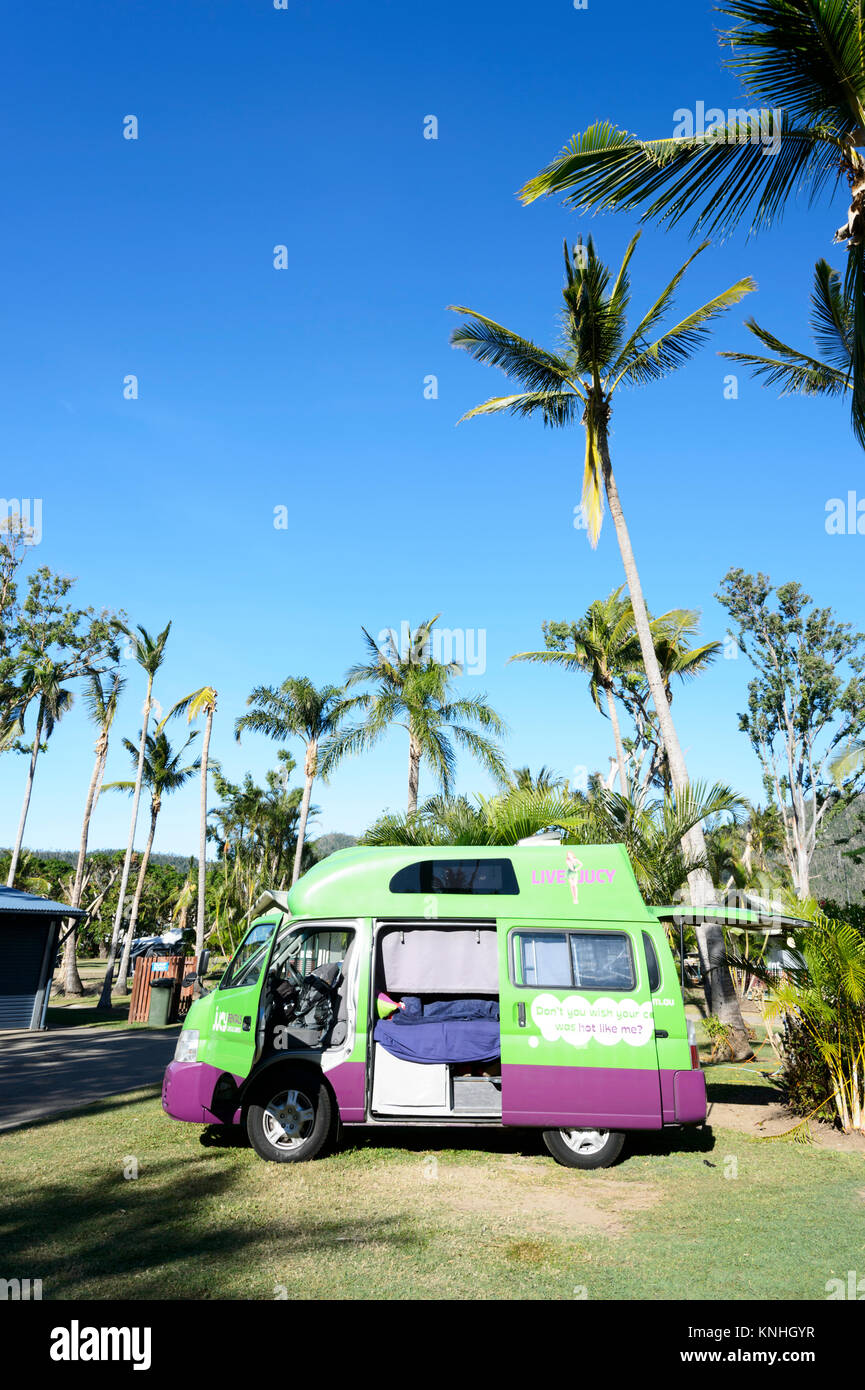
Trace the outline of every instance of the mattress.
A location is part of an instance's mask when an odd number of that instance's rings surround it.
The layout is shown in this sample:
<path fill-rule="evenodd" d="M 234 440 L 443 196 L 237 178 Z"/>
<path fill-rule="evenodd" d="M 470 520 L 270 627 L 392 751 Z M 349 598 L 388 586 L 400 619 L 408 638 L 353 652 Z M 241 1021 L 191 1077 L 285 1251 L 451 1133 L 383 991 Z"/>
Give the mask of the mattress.
<path fill-rule="evenodd" d="M 406 1061 L 428 1064 L 492 1061 L 500 1057 L 500 1029 L 497 1005 L 485 1000 L 436 1001 L 421 1008 L 411 1006 L 416 1002 L 406 1000 L 409 1008 L 377 1023 L 374 1032 L 374 1039 L 393 1055 Z"/>

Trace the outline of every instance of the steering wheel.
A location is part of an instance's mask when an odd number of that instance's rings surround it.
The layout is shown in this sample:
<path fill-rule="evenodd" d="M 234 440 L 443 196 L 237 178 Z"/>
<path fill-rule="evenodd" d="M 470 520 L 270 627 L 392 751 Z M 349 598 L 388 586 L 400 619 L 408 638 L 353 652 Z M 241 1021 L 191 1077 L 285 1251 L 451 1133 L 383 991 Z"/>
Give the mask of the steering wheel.
<path fill-rule="evenodd" d="M 293 985 L 298 988 L 302 986 L 303 982 L 303 977 L 292 962 L 290 958 L 286 958 L 282 963 L 286 978 L 288 978 Z"/>

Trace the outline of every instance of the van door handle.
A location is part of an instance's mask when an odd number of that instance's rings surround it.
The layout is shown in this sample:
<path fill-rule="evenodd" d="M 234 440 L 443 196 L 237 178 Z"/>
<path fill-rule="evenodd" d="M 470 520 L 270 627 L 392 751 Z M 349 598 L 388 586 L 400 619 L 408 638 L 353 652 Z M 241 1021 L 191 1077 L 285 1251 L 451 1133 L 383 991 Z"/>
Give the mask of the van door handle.
<path fill-rule="evenodd" d="M 526 1027 L 526 1011 L 524 1002 L 519 1002 L 517 1006 L 517 1019 L 519 1027 Z"/>
<path fill-rule="evenodd" d="M 251 1027 L 251 1016 L 245 1016 L 242 1021 L 242 1031 L 246 1032 L 250 1031 Z"/>
<path fill-rule="evenodd" d="M 654 1035 L 656 1039 L 667 1039 L 669 1036 L 668 1031 L 655 1029 L 654 1031 Z"/>

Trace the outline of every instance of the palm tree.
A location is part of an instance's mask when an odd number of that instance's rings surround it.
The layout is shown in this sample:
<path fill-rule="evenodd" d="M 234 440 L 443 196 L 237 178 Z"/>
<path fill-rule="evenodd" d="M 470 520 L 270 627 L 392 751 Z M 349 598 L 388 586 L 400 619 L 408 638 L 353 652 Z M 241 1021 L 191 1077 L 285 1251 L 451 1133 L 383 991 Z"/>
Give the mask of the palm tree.
<path fill-rule="evenodd" d="M 567 789 L 567 779 L 557 774 L 543 764 L 536 774 L 527 766 L 514 769 L 509 780 L 509 786 L 515 789 L 523 791 L 536 792 L 541 794 L 562 791 Z"/>
<path fill-rule="evenodd" d="M 119 698 L 125 684 L 125 678 L 118 669 L 111 673 L 107 686 L 103 683 L 104 673 L 96 671 L 91 672 L 84 697 L 89 716 L 98 731 L 94 747 L 95 758 L 85 805 L 75 877 L 69 904 L 75 909 L 80 906 L 84 880 L 90 823 L 100 791 L 108 752 L 110 731 L 113 723 Z M 83 995 L 83 987 L 77 965 L 77 928 L 73 918 L 67 930 L 63 962 L 64 993 L 68 995 Z"/>
<path fill-rule="evenodd" d="M 454 742 L 471 753 L 499 783 L 507 779 L 506 764 L 496 744 L 485 733 L 471 727 L 473 723 L 500 736 L 506 731 L 503 721 L 482 696 L 451 699 L 452 680 L 463 672 L 459 662 L 438 662 L 430 652 L 436 615 L 412 632 L 408 651 L 398 651 L 392 639 L 381 646 L 362 628 L 369 658 L 351 668 L 346 679 L 346 689 L 372 681 L 376 689 L 345 700 L 345 711 L 364 710 L 366 717 L 361 723 L 339 732 L 329 742 L 322 761 L 328 771 L 338 758 L 370 749 L 394 723 L 405 729 L 409 735 L 408 815 L 417 810 L 420 762 L 425 758 L 445 794 L 451 791 L 455 770 Z"/>
<path fill-rule="evenodd" d="M 37 703 L 37 717 L 19 823 L 7 878 L 7 887 L 13 887 L 15 879 L 31 797 L 37 762 L 43 741 L 50 738 L 57 723 L 71 706 L 74 698 L 71 692 L 62 685 L 66 670 L 42 654 L 35 655 L 24 667 L 17 695 L 20 717 L 19 727 L 23 727 L 23 712 L 34 699 Z"/>
<path fill-rule="evenodd" d="M 339 686 L 327 685 L 319 689 L 306 677 L 287 677 L 279 687 L 259 686 L 253 690 L 246 701 L 252 710 L 235 722 L 235 736 L 239 742 L 243 732 L 251 730 L 281 741 L 293 736 L 299 736 L 305 741 L 304 786 L 291 883 L 295 883 L 300 874 L 313 785 L 316 776 L 320 771 L 325 778 L 334 770 L 338 757 L 330 756 L 326 772 L 320 765 L 320 752 L 324 743 L 336 734 L 346 712 L 344 692 Z"/>
<path fill-rule="evenodd" d="M 643 665 L 663 741 L 674 792 L 683 796 L 688 784 L 687 769 L 676 732 L 652 634 L 649 616 L 611 461 L 608 438 L 613 398 L 620 385 L 658 382 L 688 361 L 705 339 L 710 324 L 756 287 L 749 276 L 739 281 L 665 331 L 658 330 L 687 269 L 706 243 L 688 259 L 633 330 L 628 329 L 626 314 L 630 299 L 628 267 L 640 234 L 631 239 L 612 288 L 610 272 L 597 258 L 592 240 L 576 245 L 573 257 L 565 244 L 565 316 L 562 352 L 549 352 L 485 316 L 460 306 L 450 306 L 471 317 L 452 333 L 453 344 L 470 352 L 477 360 L 497 366 L 524 389 L 477 406 L 462 418 L 505 411 L 522 417 L 540 414 L 545 424 L 559 428 L 581 421 L 586 439 L 582 502 L 591 544 L 597 544 L 606 496 L 623 561 Z M 704 975 L 718 1000 L 717 1013 L 733 1030 L 737 1055 L 751 1052 L 725 959 L 721 929 L 701 923 L 698 928 Z M 689 880 L 697 904 L 706 902 L 711 892 L 711 881 L 705 869 L 694 869 Z M 706 858 L 704 837 L 698 822 L 689 833 L 686 848 L 695 865 Z"/>
<path fill-rule="evenodd" d="M 170 621 L 160 634 L 154 637 L 139 624 L 137 635 L 126 628 L 122 629 L 132 645 L 134 658 L 147 675 L 147 683 L 131 817 L 130 827 L 104 979 L 98 1009 L 110 1009 L 114 966 L 131 866 L 143 775 L 154 678 L 164 658 L 166 645 L 171 626 Z"/>
<path fill-rule="evenodd" d="M 206 873 L 207 808 L 207 783 L 209 760 L 209 751 L 213 720 L 217 705 L 217 691 L 211 687 L 201 687 L 174 704 L 158 727 L 160 731 L 171 717 L 187 713 L 187 724 L 205 714 L 205 727 L 201 758 L 198 881 L 195 954 L 199 959 L 204 947 Z"/>
<path fill-rule="evenodd" d="M 691 645 L 699 632 L 700 612 L 693 609 L 675 609 L 649 620 L 668 705 L 673 702 L 673 676 L 684 682 L 703 672 L 711 663 L 721 649 L 721 642 L 713 641 L 695 646 Z M 638 771 L 647 752 L 651 753 L 635 797 L 647 790 L 650 785 L 661 785 L 667 793 L 672 790 L 672 780 L 665 745 L 650 707 L 651 693 L 643 669 L 637 667 L 623 676 L 619 691 L 620 697 L 634 720 L 638 736 L 634 751 L 635 766 Z"/>
<path fill-rule="evenodd" d="M 588 673 L 590 677 L 589 689 L 594 704 L 602 713 L 600 696 L 603 692 L 613 732 L 620 789 L 627 795 L 627 764 L 616 705 L 615 681 L 640 662 L 640 650 L 634 627 L 630 600 L 622 597 L 622 585 L 605 599 L 593 601 L 583 618 L 574 624 L 543 623 L 543 629 L 547 650 L 516 653 L 510 660 L 555 665 Z"/>
<path fill-rule="evenodd" d="M 731 953 L 732 963 L 764 982 L 773 993 L 765 1014 L 769 1020 L 783 1017 L 804 1033 L 814 1051 L 828 1069 L 831 1093 L 820 1097 L 834 1102 L 837 1117 L 844 1132 L 865 1133 L 865 954 L 865 936 L 848 923 L 828 918 L 814 900 L 795 900 L 795 914 L 810 925 L 792 930 L 793 960 L 779 977 L 764 956 L 755 960 Z"/>
<path fill-rule="evenodd" d="M 522 188 L 520 195 L 525 204 L 545 195 L 559 195 L 580 211 L 645 208 L 644 218 L 673 224 L 695 211 L 694 231 L 726 231 L 748 219 L 752 232 L 772 225 L 790 198 L 806 191 L 811 202 L 846 178 L 851 200 L 846 221 L 835 233 L 835 241 L 847 245 L 847 295 L 854 308 L 852 422 L 858 440 L 865 445 L 865 85 L 862 0 L 726 0 L 717 9 L 737 23 L 720 37 L 731 53 L 727 64 L 741 82 L 747 99 L 761 105 L 756 128 L 750 112 L 741 109 L 704 131 L 644 141 L 603 121 L 574 136 L 558 156 Z"/>
<path fill-rule="evenodd" d="M 163 729 L 157 728 L 156 733 L 145 737 L 145 751 L 139 779 L 138 771 L 140 747 L 124 737 L 123 744 L 131 758 L 137 774 L 135 780 L 117 781 L 104 784 L 102 790 L 123 790 L 135 794 L 143 784 L 150 792 L 150 823 L 147 841 L 142 856 L 118 973 L 118 979 L 121 989 L 125 988 L 132 941 L 134 937 L 147 870 L 150 860 L 159 813 L 165 796 L 183 787 L 201 768 L 201 758 L 185 766 L 180 763 L 187 750 L 198 736 L 198 730 L 193 731 L 179 750 L 173 750 Z"/>
<path fill-rule="evenodd" d="M 641 890 L 647 901 L 661 906 L 673 903 L 695 862 L 682 848 L 689 830 L 709 817 L 737 811 L 742 802 L 727 786 L 692 783 L 681 796 L 635 801 L 602 788 L 588 797 L 560 790 L 540 791 L 512 787 L 491 798 L 429 798 L 414 815 L 384 815 L 364 834 L 363 844 L 416 846 L 444 844 L 509 846 L 545 830 L 561 830 L 564 844 L 625 844 Z"/>
<path fill-rule="evenodd" d="M 823 258 L 816 263 L 811 302 L 811 325 L 814 338 L 822 355 L 822 360 L 800 352 L 784 343 L 749 317 L 745 325 L 774 356 L 728 351 L 718 354 L 751 367 L 754 376 L 763 378 L 766 385 L 780 387 L 779 395 L 828 396 L 844 395 L 852 389 L 854 323 L 854 307 L 844 295 L 839 274 Z"/>
<path fill-rule="evenodd" d="M 519 840 L 546 830 L 559 829 L 564 833 L 582 812 L 585 798 L 562 787 L 539 788 L 527 786 L 511 786 L 492 797 L 436 796 L 429 798 L 413 813 L 385 813 L 364 835 L 362 843 L 369 845 L 495 845 L 512 846 Z"/>
<path fill-rule="evenodd" d="M 696 868 L 706 873 L 709 862 L 707 851 L 697 855 L 689 847 L 693 842 L 693 831 L 710 818 L 725 814 L 735 815 L 744 803 L 727 785 L 692 782 L 679 792 L 651 800 L 646 795 L 634 800 L 603 789 L 589 798 L 575 824 L 574 832 L 580 843 L 610 843 L 626 845 L 642 894 L 648 902 L 661 906 L 674 903 L 676 895 Z M 707 1002 L 711 1010 L 713 1004 L 707 980 Z"/>

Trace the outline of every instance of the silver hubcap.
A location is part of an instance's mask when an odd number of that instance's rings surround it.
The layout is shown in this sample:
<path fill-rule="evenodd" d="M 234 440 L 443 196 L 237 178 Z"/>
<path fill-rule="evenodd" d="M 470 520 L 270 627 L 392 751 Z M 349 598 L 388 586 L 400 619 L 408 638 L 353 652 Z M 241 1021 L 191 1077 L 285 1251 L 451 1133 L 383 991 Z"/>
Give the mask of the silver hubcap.
<path fill-rule="evenodd" d="M 609 1131 L 585 1129 L 562 1129 L 560 1132 L 563 1140 L 567 1147 L 577 1154 L 586 1155 L 594 1155 L 601 1151 L 609 1137 Z"/>
<path fill-rule="evenodd" d="M 265 1135 L 269 1143 L 281 1150 L 298 1148 L 310 1134 L 314 1121 L 314 1110 L 307 1096 L 296 1090 L 290 1090 L 275 1096 L 263 1111 L 263 1126 Z"/>

